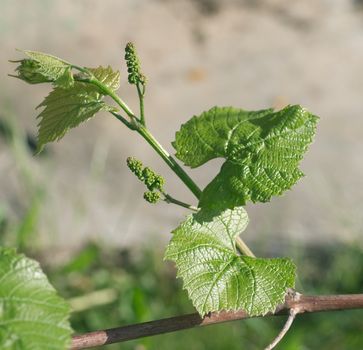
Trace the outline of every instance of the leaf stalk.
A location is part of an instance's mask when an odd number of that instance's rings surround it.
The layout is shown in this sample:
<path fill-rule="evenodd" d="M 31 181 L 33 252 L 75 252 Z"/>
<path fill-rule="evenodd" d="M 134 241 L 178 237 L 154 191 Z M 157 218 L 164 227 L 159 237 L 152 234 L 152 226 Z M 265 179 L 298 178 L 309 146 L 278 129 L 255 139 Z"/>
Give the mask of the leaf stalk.
<path fill-rule="evenodd" d="M 164 192 L 162 192 L 165 198 L 164 199 L 165 202 L 168 203 L 176 204 L 177 205 L 191 210 L 195 212 L 198 212 L 198 208 L 189 204 L 185 203 L 174 198 L 168 194 Z"/>
<path fill-rule="evenodd" d="M 236 243 L 236 247 L 239 252 L 244 255 L 252 257 L 255 257 L 254 253 L 253 253 L 244 241 L 239 237 L 237 237 L 235 241 Z"/>
<path fill-rule="evenodd" d="M 137 86 L 138 95 L 139 99 L 140 119 L 141 124 L 146 127 L 145 117 L 144 108 L 144 99 L 145 89 L 144 85 L 142 89 L 141 90 L 140 85 L 139 83 L 135 86 Z"/>

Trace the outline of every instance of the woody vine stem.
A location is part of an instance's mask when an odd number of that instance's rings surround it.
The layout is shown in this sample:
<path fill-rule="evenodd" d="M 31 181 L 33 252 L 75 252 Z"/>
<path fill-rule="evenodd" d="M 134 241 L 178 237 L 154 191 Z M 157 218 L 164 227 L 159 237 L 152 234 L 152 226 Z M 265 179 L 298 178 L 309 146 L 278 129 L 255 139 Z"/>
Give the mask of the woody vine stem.
<path fill-rule="evenodd" d="M 134 339 L 177 331 L 191 328 L 211 325 L 226 322 L 251 318 L 245 311 L 241 310 L 236 312 L 225 312 L 213 313 L 201 318 L 199 314 L 192 314 L 179 316 L 111 329 L 92 332 L 74 336 L 72 340 L 71 350 L 77 350 L 90 348 L 103 345 L 127 341 Z M 265 350 L 273 349 L 285 334 L 297 314 L 354 309 L 363 309 L 363 294 L 351 295 L 309 296 L 302 295 L 293 291 L 286 296 L 285 303 L 278 306 L 275 312 L 269 314 L 266 316 L 276 316 L 290 314 L 288 321 L 278 336 Z"/>

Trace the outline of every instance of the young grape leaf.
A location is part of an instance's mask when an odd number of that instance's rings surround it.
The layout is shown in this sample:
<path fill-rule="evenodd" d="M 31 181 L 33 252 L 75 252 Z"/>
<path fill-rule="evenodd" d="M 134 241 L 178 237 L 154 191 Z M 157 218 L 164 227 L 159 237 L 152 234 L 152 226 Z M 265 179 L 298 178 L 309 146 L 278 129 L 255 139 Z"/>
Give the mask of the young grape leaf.
<path fill-rule="evenodd" d="M 72 66 L 70 63 L 51 55 L 39 52 L 25 50 L 24 53 L 31 59 L 32 63 L 28 60 L 24 60 L 20 61 L 21 65 L 16 69 L 20 75 L 18 77 L 28 82 L 33 83 L 31 79 L 29 80 L 24 79 L 24 69 L 26 70 L 29 76 L 29 70 L 31 66 L 32 68 L 31 73 L 39 77 L 43 77 L 43 79 L 38 79 L 38 82 L 43 82 L 50 81 L 54 82 L 56 86 L 61 86 L 66 88 L 73 85 L 73 77 L 71 71 Z"/>
<path fill-rule="evenodd" d="M 167 248 L 165 255 L 166 259 L 175 261 L 178 271 L 178 277 L 182 277 L 184 287 L 198 312 L 201 316 L 214 311 L 243 309 L 250 315 L 263 315 L 270 311 L 274 311 L 277 305 L 283 302 L 287 289 L 294 287 L 295 277 L 295 266 L 291 260 L 286 258 L 264 259 L 238 255 L 236 251 L 235 238 L 246 228 L 248 221 L 247 213 L 242 207 L 238 207 L 233 210 L 228 209 L 209 222 L 200 222 L 199 214 L 189 215 L 185 221 L 173 232 L 173 236 Z"/>
<path fill-rule="evenodd" d="M 22 255 L 18 254 L 12 249 L 0 248 L 0 348 L 10 350 L 46 349 L 63 350 L 69 349 L 70 337 L 72 332 L 68 320 L 70 309 L 66 302 L 60 297 L 57 294 L 40 268 L 38 263 Z"/>
<path fill-rule="evenodd" d="M 54 85 L 66 89 L 71 88 L 74 84 L 74 78 L 72 72 L 71 67 L 70 67 L 65 70 L 64 74 L 60 76 L 56 81 L 55 79 Z"/>
<path fill-rule="evenodd" d="M 218 213 L 225 209 L 243 205 L 249 200 L 256 202 L 266 202 L 274 195 L 279 195 L 296 183 L 303 174 L 298 167 L 299 163 L 312 140 L 314 135 L 318 118 L 300 106 L 296 105 L 287 107 L 276 112 L 270 109 L 258 111 L 246 111 L 229 107 L 215 107 L 210 110 L 192 118 L 176 133 L 176 140 L 172 143 L 176 150 L 176 156 L 186 164 L 192 167 L 197 167 L 214 158 L 222 157 L 226 159 L 219 173 L 204 190 L 200 199 L 199 206 L 204 209 Z"/>
<path fill-rule="evenodd" d="M 104 67 L 100 66 L 96 68 L 85 68 L 87 69 L 103 84 L 114 91 L 118 90 L 120 86 L 120 72 L 118 71 L 113 71 L 111 67 L 110 66 Z"/>
<path fill-rule="evenodd" d="M 17 75 L 10 75 L 10 76 L 18 78 L 30 84 L 38 84 L 47 82 L 51 82 L 53 81 L 49 78 L 40 73 L 39 72 L 40 65 L 35 61 L 31 59 L 22 59 L 24 60 L 11 61 L 9 62 L 16 63 L 20 63 L 16 68 Z"/>
<path fill-rule="evenodd" d="M 45 107 L 38 117 L 40 121 L 38 125 L 39 129 L 38 136 L 38 152 L 40 152 L 46 143 L 61 139 L 65 135 L 68 130 L 77 126 L 82 122 L 87 120 L 101 110 L 108 110 L 109 107 L 102 101 L 102 96 L 96 87 L 90 84 L 75 81 L 73 87 L 66 89 L 56 87 L 37 108 L 41 107 Z"/>
<path fill-rule="evenodd" d="M 73 76 L 72 71 L 73 65 L 57 57 L 39 52 L 31 51 L 23 51 L 30 58 L 19 61 L 13 61 L 21 63 L 16 69 L 18 74 L 16 77 L 32 84 L 47 82 L 54 82 L 55 88 L 37 108 L 41 107 L 45 107 L 38 117 L 40 121 L 38 125 L 39 129 L 38 136 L 38 153 L 42 150 L 45 144 L 49 142 L 61 139 L 69 129 L 77 126 L 82 122 L 87 120 L 99 111 L 104 110 L 115 111 L 115 108 L 106 105 L 102 100 L 106 92 L 85 80 L 92 75 L 107 87 L 115 91 L 120 87 L 120 75 L 119 71 L 113 71 L 111 67 L 84 68 L 81 73 Z"/>

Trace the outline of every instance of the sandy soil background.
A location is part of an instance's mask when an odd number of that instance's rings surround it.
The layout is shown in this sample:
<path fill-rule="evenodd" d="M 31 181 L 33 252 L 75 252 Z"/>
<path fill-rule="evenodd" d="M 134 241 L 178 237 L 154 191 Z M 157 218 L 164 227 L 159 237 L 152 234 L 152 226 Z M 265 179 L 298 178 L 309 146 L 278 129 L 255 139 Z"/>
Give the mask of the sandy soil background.
<path fill-rule="evenodd" d="M 123 49 L 127 41 L 134 41 L 141 57 L 143 69 L 149 79 L 146 102 L 147 120 L 151 130 L 167 149 L 173 153 L 170 143 L 181 123 L 215 105 L 230 105 L 247 109 L 259 109 L 272 106 L 279 108 L 289 103 L 300 103 L 322 118 L 315 141 L 302 165 L 306 177 L 283 197 L 273 199 L 270 204 L 249 205 L 250 224 L 245 235 L 248 242 L 261 235 L 267 245 L 277 245 L 279 237 L 293 237 L 299 240 L 333 241 L 338 240 L 362 242 L 363 226 L 363 70 L 363 9 L 360 1 L 337 0 L 271 1 L 154 0 L 54 1 L 35 0 L 23 1 L 1 0 L 0 25 L 0 117 L 13 120 L 21 129 L 36 134 L 34 106 L 38 105 L 49 89 L 43 86 L 32 87 L 6 76 L 14 68 L 7 60 L 22 57 L 14 48 L 44 51 L 85 66 L 110 65 L 121 68 L 123 80 L 120 93 L 136 110 L 137 102 L 134 90 L 127 85 Z M 58 247 L 76 246 L 89 237 L 123 245 L 168 241 L 170 230 L 176 226 L 186 213 L 183 209 L 162 203 L 153 207 L 142 200 L 143 188 L 124 166 L 128 155 L 135 155 L 167 177 L 167 190 L 176 197 L 190 202 L 194 199 L 144 142 L 105 113 L 68 134 L 62 141 L 49 147 L 48 156 L 20 158 L 13 149 L 0 140 L 0 209 L 14 220 L 21 217 L 31 203 L 32 192 L 29 187 L 41 188 L 44 193 L 40 214 L 40 232 L 43 243 Z M 189 171 L 202 187 L 210 181 L 222 162 L 218 160 L 199 169 Z"/>

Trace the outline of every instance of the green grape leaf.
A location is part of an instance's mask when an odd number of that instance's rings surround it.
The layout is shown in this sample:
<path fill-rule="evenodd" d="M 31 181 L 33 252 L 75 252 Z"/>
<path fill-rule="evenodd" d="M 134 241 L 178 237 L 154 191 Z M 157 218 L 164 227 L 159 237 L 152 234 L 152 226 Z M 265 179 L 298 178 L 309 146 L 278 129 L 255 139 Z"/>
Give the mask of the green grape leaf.
<path fill-rule="evenodd" d="M 20 254 L 16 254 L 15 250 L 6 248 L 0 248 L 0 349 L 12 350 L 45 349 L 64 350 L 69 348 L 72 331 L 68 321 L 70 310 L 68 305 L 56 292 L 49 282 L 36 261 L 34 261 Z"/>
<path fill-rule="evenodd" d="M 286 258 L 263 259 L 239 255 L 236 251 L 235 239 L 244 229 L 248 222 L 247 214 L 242 207 L 238 207 L 233 210 L 227 209 L 221 215 L 214 217 L 212 221 L 206 222 L 200 222 L 200 214 L 189 215 L 185 221 L 173 232 L 173 236 L 166 250 L 165 258 L 175 262 L 178 270 L 178 277 L 183 278 L 183 285 L 198 312 L 203 316 L 209 312 L 244 309 L 250 316 L 261 315 L 274 311 L 277 305 L 283 302 L 288 288 L 293 288 L 295 281 L 295 266 L 291 260 Z"/>
<path fill-rule="evenodd" d="M 37 116 L 40 120 L 38 125 L 39 129 L 38 136 L 38 152 L 40 152 L 46 143 L 61 139 L 69 129 L 73 128 L 95 115 L 98 111 L 111 109 L 102 100 L 102 96 L 97 88 L 93 85 L 75 81 L 73 87 L 66 89 L 57 86 L 37 108 L 44 107 L 43 111 Z"/>
<path fill-rule="evenodd" d="M 120 86 L 120 72 L 118 71 L 113 71 L 113 70 L 110 66 L 104 67 L 100 66 L 96 68 L 85 68 L 88 70 L 103 84 L 114 91 L 118 90 Z"/>
<path fill-rule="evenodd" d="M 9 61 L 12 63 L 20 63 L 16 68 L 17 75 L 11 75 L 10 73 L 10 76 L 21 79 L 22 80 L 30 84 L 38 84 L 47 82 L 51 82 L 53 81 L 49 78 L 40 73 L 39 74 L 39 69 L 40 65 L 35 61 L 31 59 L 22 59 L 24 60 Z"/>
<path fill-rule="evenodd" d="M 74 84 L 74 78 L 71 69 L 71 67 L 70 67 L 65 70 L 63 75 L 61 75 L 56 81 L 55 79 L 54 85 L 66 89 L 71 88 Z"/>
<path fill-rule="evenodd" d="M 243 205 L 249 200 L 256 202 L 268 202 L 272 196 L 281 194 L 297 182 L 303 175 L 298 166 L 314 136 L 318 118 L 299 105 L 287 107 L 276 112 L 270 109 L 258 111 L 247 111 L 230 107 L 215 107 L 199 116 L 195 116 L 182 126 L 176 134 L 176 139 L 173 143 L 178 158 L 191 167 L 197 167 L 214 158 L 222 157 L 226 159 L 219 173 L 203 191 L 199 204 L 200 208 L 219 213 L 225 209 Z"/>
<path fill-rule="evenodd" d="M 68 87 L 73 85 L 73 77 L 71 71 L 72 66 L 70 63 L 51 55 L 39 52 L 34 51 L 24 50 L 23 52 L 33 61 L 32 68 L 32 73 L 38 77 L 42 76 L 44 81 L 40 81 L 38 82 L 53 81 L 55 85 L 63 86 L 64 87 Z M 17 69 L 19 73 L 19 78 L 22 79 L 21 75 L 21 67 L 26 68 L 29 72 L 30 66 L 29 62 L 25 65 L 21 64 Z M 29 61 L 27 60 L 23 60 L 24 62 Z M 24 79 L 23 80 L 27 81 L 28 80 Z M 65 80 L 67 82 L 65 85 Z M 33 83 L 29 81 L 27 82 Z"/>

